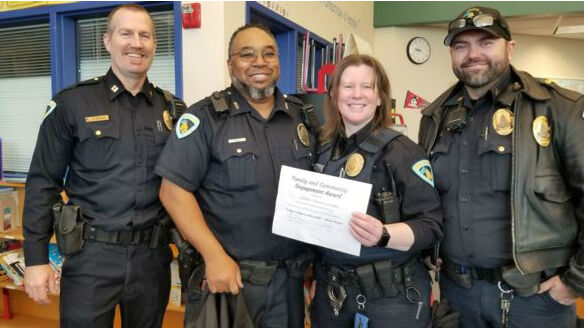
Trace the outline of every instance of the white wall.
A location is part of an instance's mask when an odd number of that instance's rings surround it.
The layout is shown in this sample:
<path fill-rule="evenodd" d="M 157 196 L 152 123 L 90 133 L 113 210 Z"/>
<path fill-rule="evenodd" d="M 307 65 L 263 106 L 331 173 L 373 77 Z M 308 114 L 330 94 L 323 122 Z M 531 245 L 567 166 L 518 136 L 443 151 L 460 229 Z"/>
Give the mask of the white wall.
<path fill-rule="evenodd" d="M 245 23 L 245 3 L 241 1 L 226 2 L 220 1 L 202 1 L 201 6 L 201 29 L 183 29 L 183 63 L 184 99 L 188 106 L 209 95 L 214 91 L 222 89 L 230 84 L 226 63 L 228 42 L 232 32 Z M 372 1 L 354 2 L 324 1 L 285 2 L 271 1 L 271 5 L 276 4 L 286 13 L 284 17 L 330 41 L 341 33 L 346 37 L 351 32 L 372 43 L 374 38 L 373 19 L 373 5 Z M 268 2 L 259 2 L 266 6 Z"/>
<path fill-rule="evenodd" d="M 448 48 L 442 44 L 446 34 L 443 29 L 425 28 L 406 28 L 391 27 L 375 29 L 374 46 L 375 54 L 387 71 L 390 79 L 392 90 L 392 97 L 396 99 L 396 110 L 404 115 L 408 129 L 408 136 L 416 142 L 419 122 L 421 115 L 418 109 L 403 109 L 406 92 L 409 90 L 431 102 L 450 86 L 457 81 L 452 72 Z M 537 77 L 548 77 L 578 79 L 584 79 L 584 63 L 581 57 L 584 52 L 584 41 L 520 35 L 514 35 L 517 44 L 512 64 L 518 69 L 527 71 Z M 409 40 L 415 36 L 424 36 L 431 44 L 431 57 L 427 63 L 420 65 L 414 65 L 407 59 L 406 46 Z"/>

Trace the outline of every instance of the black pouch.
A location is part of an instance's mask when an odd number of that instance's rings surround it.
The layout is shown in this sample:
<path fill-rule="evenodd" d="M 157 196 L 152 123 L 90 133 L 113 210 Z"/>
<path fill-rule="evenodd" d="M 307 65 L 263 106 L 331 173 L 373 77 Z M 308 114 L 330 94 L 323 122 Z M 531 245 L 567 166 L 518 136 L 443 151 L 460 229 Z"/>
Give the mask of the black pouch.
<path fill-rule="evenodd" d="M 378 209 L 379 216 L 384 224 L 388 224 L 398 222 L 400 221 L 400 215 L 399 202 L 397 196 L 392 192 L 385 191 L 374 194 L 374 201 Z"/>
<path fill-rule="evenodd" d="M 243 280 L 246 280 L 253 284 L 262 286 L 266 286 L 270 284 L 272 278 L 278 267 L 278 261 L 259 261 L 241 260 L 239 264 Z"/>
<path fill-rule="evenodd" d="M 76 254 L 81 251 L 84 245 L 83 232 L 84 222 L 80 207 L 75 205 L 69 205 L 57 204 L 53 207 L 54 223 L 54 229 L 59 250 L 62 256 L 71 256 Z M 57 209 L 60 205 L 60 210 Z"/>
<path fill-rule="evenodd" d="M 443 265 L 442 267 L 444 271 L 448 278 L 455 282 L 458 286 L 469 289 L 472 288 L 472 277 L 470 273 L 471 272 L 461 273 L 457 271 L 456 271 L 454 267 L 450 265 Z"/>
<path fill-rule="evenodd" d="M 371 264 L 367 264 L 356 268 L 356 272 L 358 277 L 359 284 L 362 293 L 366 296 L 367 300 L 371 300 L 378 299 L 383 297 L 382 288 L 380 284 L 378 283 L 373 265 Z"/>
<path fill-rule="evenodd" d="M 391 261 L 387 260 L 383 261 L 380 261 L 373 263 L 379 284 L 381 286 L 382 290 L 383 297 L 393 297 L 398 295 L 399 291 L 396 281 L 394 281 L 392 265 Z"/>
<path fill-rule="evenodd" d="M 525 275 L 521 274 L 521 273 L 515 265 L 511 265 L 502 267 L 502 276 L 503 281 L 513 288 L 519 296 L 524 297 L 528 297 L 536 294 L 539 290 L 540 276 L 541 276 L 539 272 Z"/>

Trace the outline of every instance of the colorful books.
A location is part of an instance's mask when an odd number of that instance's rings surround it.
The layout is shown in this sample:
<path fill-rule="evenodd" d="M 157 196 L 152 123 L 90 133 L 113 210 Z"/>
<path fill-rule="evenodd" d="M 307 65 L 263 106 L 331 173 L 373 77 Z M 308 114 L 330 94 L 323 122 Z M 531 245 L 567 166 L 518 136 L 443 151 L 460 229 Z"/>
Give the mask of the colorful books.
<path fill-rule="evenodd" d="M 21 248 L 16 250 L 8 251 L 0 254 L 0 265 L 16 286 L 22 286 L 24 278 L 24 270 L 25 266 L 23 250 Z"/>

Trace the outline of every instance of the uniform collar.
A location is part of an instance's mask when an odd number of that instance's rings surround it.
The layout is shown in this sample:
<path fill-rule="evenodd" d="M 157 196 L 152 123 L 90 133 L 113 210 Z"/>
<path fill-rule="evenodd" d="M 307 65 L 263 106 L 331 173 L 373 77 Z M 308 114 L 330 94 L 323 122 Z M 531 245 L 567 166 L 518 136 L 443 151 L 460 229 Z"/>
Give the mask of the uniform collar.
<path fill-rule="evenodd" d="M 332 152 L 332 159 L 336 160 L 347 155 L 349 151 L 353 151 L 359 145 L 368 138 L 371 133 L 373 121 L 371 121 L 357 132 L 350 137 L 346 137 L 344 132 L 340 135 L 336 142 Z"/>
<path fill-rule="evenodd" d="M 234 116 L 240 114 L 251 112 L 253 108 L 249 103 L 245 97 L 232 85 L 228 90 L 232 97 L 232 102 L 230 112 L 230 116 Z M 273 111 L 274 113 L 280 111 L 284 112 L 292 117 L 290 113 L 290 105 L 286 101 L 286 96 L 281 93 L 278 87 L 276 87 L 274 92 L 275 100 L 275 107 Z"/>
<path fill-rule="evenodd" d="M 114 100 L 118 95 L 122 94 L 126 90 L 122 83 L 119 79 L 115 74 L 110 67 L 105 77 L 105 83 L 110 101 Z M 139 93 L 136 95 L 143 94 L 149 103 L 152 104 L 152 100 L 153 96 L 154 88 L 149 82 L 148 78 L 146 78 Z"/>
<path fill-rule="evenodd" d="M 471 100 L 465 88 L 463 83 L 459 81 L 454 88 L 450 95 L 444 103 L 444 106 L 449 107 L 457 105 L 459 101 L 463 101 L 463 106 L 467 108 L 473 108 Z M 509 68 L 499 79 L 495 85 L 490 89 L 487 92 L 481 99 L 485 97 L 492 97 L 492 99 L 496 99 L 500 93 L 504 91 L 511 81 L 511 69 Z"/>

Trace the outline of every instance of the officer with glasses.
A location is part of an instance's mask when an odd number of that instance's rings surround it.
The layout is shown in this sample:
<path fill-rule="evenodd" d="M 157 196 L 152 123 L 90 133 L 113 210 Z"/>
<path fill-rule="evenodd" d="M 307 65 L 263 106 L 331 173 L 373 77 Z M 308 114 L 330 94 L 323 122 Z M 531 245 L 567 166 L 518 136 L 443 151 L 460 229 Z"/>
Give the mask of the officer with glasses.
<path fill-rule="evenodd" d="M 461 327 L 575 327 L 575 297 L 584 295 L 584 235 L 581 229 L 584 218 L 584 103 L 582 95 L 538 79 L 509 65 L 516 45 L 505 20 L 497 10 L 483 7 L 473 7 L 465 10 L 450 23 L 444 43 L 450 48 L 453 71 L 459 81 L 424 110 L 419 133 L 419 142 L 426 150 L 434 169 L 436 187 L 442 200 L 444 216 L 444 239 L 441 244 L 440 257 L 442 295 L 448 298 L 453 309 L 461 313 Z"/>
<path fill-rule="evenodd" d="M 313 127 L 302 113 L 305 108 L 301 101 L 281 93 L 276 86 L 280 73 L 277 43 L 271 32 L 261 25 L 245 25 L 234 32 L 229 43 L 229 57 L 227 63 L 232 82 L 230 87 L 192 105 L 180 119 L 159 160 L 155 172 L 163 177 L 160 195 L 162 202 L 183 235 L 201 254 L 205 262 L 206 288 L 211 293 L 242 293 L 255 327 L 299 328 L 303 326 L 303 314 L 302 273 L 310 261 L 303 244 L 271 233 L 272 223 L 281 165 L 309 170 L 315 156 L 316 141 L 312 133 Z M 192 297 L 186 308 L 185 325 L 189 328 L 198 318 L 196 297 Z M 200 287 L 191 281 L 188 287 L 191 291 Z"/>

